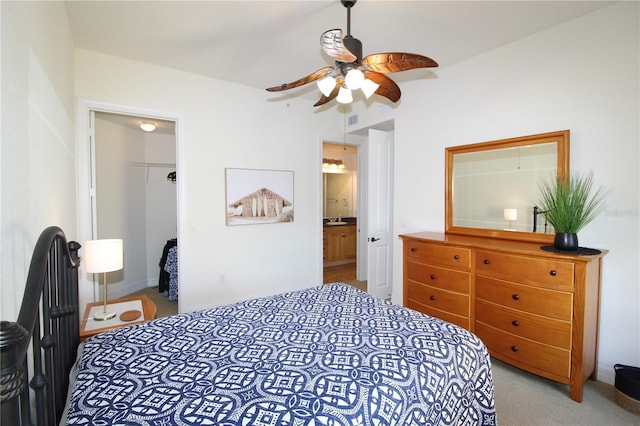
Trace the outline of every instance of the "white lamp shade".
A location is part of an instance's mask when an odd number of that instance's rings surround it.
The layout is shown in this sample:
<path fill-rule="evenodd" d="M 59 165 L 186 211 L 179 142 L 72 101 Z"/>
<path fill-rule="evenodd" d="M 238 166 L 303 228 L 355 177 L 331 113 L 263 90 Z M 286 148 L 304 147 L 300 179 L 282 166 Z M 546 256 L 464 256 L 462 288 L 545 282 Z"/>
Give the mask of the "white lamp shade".
<path fill-rule="evenodd" d="M 123 269 L 123 239 L 102 239 L 100 240 L 94 240 L 86 241 L 84 246 L 85 250 L 84 260 L 87 273 L 98 273 L 115 271 Z"/>
<path fill-rule="evenodd" d="M 317 85 L 319 89 L 323 94 L 323 95 L 328 97 L 332 92 L 334 89 L 336 85 L 336 80 L 333 76 L 328 76 L 323 79 L 317 81 Z"/>
<path fill-rule="evenodd" d="M 336 99 L 339 103 L 346 104 L 351 103 L 353 100 L 351 90 L 345 87 L 341 87 L 339 91 L 338 95 Z"/>
<path fill-rule="evenodd" d="M 513 221 L 517 220 L 517 209 L 509 208 L 505 209 L 504 210 L 504 219 L 509 221 Z"/>
<path fill-rule="evenodd" d="M 375 92 L 379 87 L 379 84 L 376 83 L 369 79 L 365 79 L 361 85 L 361 89 L 367 99 L 369 99 Z"/>

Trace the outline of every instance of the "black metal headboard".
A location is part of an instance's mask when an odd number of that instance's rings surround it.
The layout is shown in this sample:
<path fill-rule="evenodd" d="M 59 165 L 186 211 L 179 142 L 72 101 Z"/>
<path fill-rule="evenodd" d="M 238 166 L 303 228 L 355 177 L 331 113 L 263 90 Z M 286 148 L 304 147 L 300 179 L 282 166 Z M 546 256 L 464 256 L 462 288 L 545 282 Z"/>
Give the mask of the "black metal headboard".
<path fill-rule="evenodd" d="M 51 226 L 44 230 L 37 241 L 31 261 L 22 303 L 16 322 L 4 321 L 0 322 L 0 369 L 1 425 L 32 425 L 31 410 L 35 411 L 37 425 L 57 425 L 64 411 L 69 381 L 69 373 L 75 361 L 79 337 L 78 287 L 79 243 L 73 241 L 68 243 L 64 233 L 59 227 Z M 35 401 L 32 407 L 29 387 L 33 390 Z M 32 364 L 27 361 L 28 353 L 32 354 Z"/>

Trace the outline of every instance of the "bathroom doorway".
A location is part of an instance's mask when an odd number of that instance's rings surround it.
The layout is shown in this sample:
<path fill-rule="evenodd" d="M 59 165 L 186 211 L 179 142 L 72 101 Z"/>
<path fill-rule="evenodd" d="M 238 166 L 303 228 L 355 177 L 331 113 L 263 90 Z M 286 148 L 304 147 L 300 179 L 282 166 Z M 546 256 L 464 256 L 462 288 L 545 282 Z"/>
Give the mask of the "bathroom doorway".
<path fill-rule="evenodd" d="M 358 211 L 358 180 L 359 146 L 340 143 L 323 142 L 322 150 L 323 156 L 322 178 L 323 212 L 323 283 L 345 282 L 366 291 L 366 281 L 357 281 L 358 244 L 360 227 Z"/>

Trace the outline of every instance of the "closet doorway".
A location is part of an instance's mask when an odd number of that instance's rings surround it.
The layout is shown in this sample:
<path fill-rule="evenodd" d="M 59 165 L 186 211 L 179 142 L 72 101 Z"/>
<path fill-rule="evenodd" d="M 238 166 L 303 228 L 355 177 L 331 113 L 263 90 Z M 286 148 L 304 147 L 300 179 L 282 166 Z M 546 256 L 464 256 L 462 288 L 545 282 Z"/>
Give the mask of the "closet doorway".
<path fill-rule="evenodd" d="M 108 296 L 110 300 L 144 291 L 155 301 L 159 296 L 172 301 L 177 313 L 177 284 L 174 288 L 173 295 L 169 297 L 169 273 L 163 272 L 162 264 L 167 258 L 166 247 L 172 242 L 177 245 L 178 212 L 176 151 L 177 145 L 176 122 L 155 117 L 138 116 L 104 111 L 91 111 L 92 133 L 91 151 L 92 155 L 91 168 L 92 194 L 91 219 L 92 239 L 122 238 L 124 243 L 124 270 L 108 274 Z M 154 126 L 153 130 L 142 128 L 142 124 Z M 173 252 L 173 260 L 177 263 L 177 253 Z M 94 299 L 102 293 L 94 290 Z"/>

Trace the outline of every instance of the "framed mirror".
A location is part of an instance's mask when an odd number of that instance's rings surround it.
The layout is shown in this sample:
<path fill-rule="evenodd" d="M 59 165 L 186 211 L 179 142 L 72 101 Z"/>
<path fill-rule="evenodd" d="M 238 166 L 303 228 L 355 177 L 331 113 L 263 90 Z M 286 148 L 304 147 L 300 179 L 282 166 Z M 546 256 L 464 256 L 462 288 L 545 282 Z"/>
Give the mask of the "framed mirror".
<path fill-rule="evenodd" d="M 356 206 L 357 185 L 356 172 L 348 171 L 343 173 L 323 173 L 323 218 L 334 218 L 357 217 Z"/>
<path fill-rule="evenodd" d="M 538 211 L 533 201 L 538 196 L 538 182 L 557 176 L 565 180 L 569 175 L 569 130 L 560 131 L 446 148 L 445 215 L 445 233 L 548 243 L 552 242 L 555 232 Z"/>

